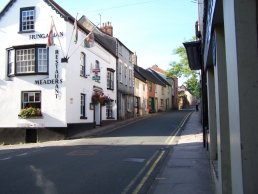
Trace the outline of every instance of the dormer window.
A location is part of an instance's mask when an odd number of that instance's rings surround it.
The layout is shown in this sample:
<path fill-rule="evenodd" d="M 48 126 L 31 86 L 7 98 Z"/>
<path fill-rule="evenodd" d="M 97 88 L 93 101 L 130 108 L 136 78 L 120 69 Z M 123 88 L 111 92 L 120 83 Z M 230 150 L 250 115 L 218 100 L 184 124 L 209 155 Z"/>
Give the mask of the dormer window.
<path fill-rule="evenodd" d="M 26 8 L 21 8 L 20 11 L 20 32 L 33 32 L 35 29 L 35 7 L 28 7 Z"/>

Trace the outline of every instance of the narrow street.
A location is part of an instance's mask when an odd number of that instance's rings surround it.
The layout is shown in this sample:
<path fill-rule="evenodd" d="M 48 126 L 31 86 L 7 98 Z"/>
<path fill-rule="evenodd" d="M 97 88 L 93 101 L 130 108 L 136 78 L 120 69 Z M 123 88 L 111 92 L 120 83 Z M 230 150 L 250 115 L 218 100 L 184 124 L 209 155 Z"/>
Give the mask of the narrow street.
<path fill-rule="evenodd" d="M 38 193 L 61 194 L 70 193 L 97 194 L 146 193 L 151 182 L 154 178 L 154 175 L 170 147 L 173 142 L 173 136 L 190 111 L 171 111 L 173 112 L 162 113 L 120 128 L 110 133 L 98 137 L 56 142 L 56 144 L 50 143 L 42 143 L 41 147 L 37 147 L 14 149 L 0 149 L 0 169 L 1 173 L 0 180 L 0 193 L 10 194 L 11 193 Z"/>

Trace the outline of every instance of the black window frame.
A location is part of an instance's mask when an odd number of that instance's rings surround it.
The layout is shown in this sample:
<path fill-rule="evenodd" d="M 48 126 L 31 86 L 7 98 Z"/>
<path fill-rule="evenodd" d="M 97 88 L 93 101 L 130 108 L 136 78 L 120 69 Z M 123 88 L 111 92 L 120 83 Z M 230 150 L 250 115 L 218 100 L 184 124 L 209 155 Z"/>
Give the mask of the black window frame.
<path fill-rule="evenodd" d="M 19 29 L 19 33 L 28 33 L 35 32 L 36 15 L 36 10 L 34 6 L 32 7 L 28 7 L 20 8 L 20 22 Z M 30 11 L 32 10 L 34 11 L 34 15 L 33 22 L 34 28 L 29 30 L 23 30 L 22 27 L 23 27 L 22 22 L 23 22 L 22 17 L 22 13 L 25 11 Z"/>
<path fill-rule="evenodd" d="M 86 94 L 81 93 L 80 96 L 80 119 L 87 119 L 86 114 Z M 84 105 L 82 105 L 82 97 L 83 99 Z"/>
<path fill-rule="evenodd" d="M 46 46 L 46 44 L 36 44 L 32 45 L 28 45 L 14 46 L 10 48 L 7 49 L 7 76 L 9 77 L 18 76 L 35 75 L 48 75 L 49 73 L 49 50 Z M 17 73 L 17 57 L 16 55 L 18 50 L 23 50 L 25 49 L 35 49 L 35 55 L 34 59 L 35 61 L 35 71 L 33 72 Z M 47 71 L 45 72 L 39 72 L 38 69 L 38 64 L 39 66 L 38 59 L 38 50 L 43 48 L 44 49 L 46 49 L 47 53 Z M 9 52 L 12 50 L 14 50 L 14 74 L 10 74 L 9 69 Z"/>
<path fill-rule="evenodd" d="M 107 89 L 110 90 L 114 90 L 115 76 L 115 72 L 114 74 L 115 70 L 111 68 L 107 68 Z M 112 76 L 113 74 L 113 78 Z"/>

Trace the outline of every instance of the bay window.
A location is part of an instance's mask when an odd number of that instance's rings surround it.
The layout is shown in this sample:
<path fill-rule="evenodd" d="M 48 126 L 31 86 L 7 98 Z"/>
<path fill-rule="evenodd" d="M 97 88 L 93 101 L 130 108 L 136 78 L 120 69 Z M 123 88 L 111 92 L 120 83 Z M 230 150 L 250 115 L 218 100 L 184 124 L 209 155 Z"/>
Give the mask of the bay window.
<path fill-rule="evenodd" d="M 46 45 L 28 45 L 26 46 L 20 46 L 14 47 L 8 50 L 7 49 L 8 59 L 8 64 L 7 62 L 8 68 L 8 76 L 14 75 L 35 74 L 47 74 L 48 72 L 48 51 L 46 47 Z"/>

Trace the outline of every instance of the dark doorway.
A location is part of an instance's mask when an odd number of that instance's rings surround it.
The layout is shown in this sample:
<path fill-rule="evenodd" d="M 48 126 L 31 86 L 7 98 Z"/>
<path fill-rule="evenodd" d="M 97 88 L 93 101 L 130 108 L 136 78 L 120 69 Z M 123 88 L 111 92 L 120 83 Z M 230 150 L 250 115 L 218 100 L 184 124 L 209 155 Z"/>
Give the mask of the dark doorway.
<path fill-rule="evenodd" d="M 25 139 L 26 143 L 37 143 L 37 129 L 26 129 L 26 141 Z"/>

